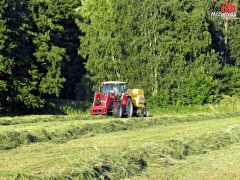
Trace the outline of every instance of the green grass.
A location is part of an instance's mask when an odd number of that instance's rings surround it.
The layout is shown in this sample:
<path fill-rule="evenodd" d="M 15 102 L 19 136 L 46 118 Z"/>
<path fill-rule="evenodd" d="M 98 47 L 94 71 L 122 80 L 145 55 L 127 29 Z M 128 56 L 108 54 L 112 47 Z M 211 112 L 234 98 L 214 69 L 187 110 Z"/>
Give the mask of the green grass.
<path fill-rule="evenodd" d="M 27 121 L 21 120 L 22 124 L 15 123 L 14 125 L 8 125 L 0 126 L 0 149 L 8 149 L 15 148 L 23 144 L 30 144 L 38 142 L 51 141 L 63 142 L 70 139 L 74 139 L 79 138 L 84 135 L 90 133 L 94 134 L 105 133 L 142 128 L 147 128 L 158 125 L 164 125 L 164 126 L 172 124 L 179 122 L 194 122 L 207 120 L 211 120 L 214 118 L 219 118 L 223 119 L 229 117 L 238 117 L 240 113 L 227 113 L 229 114 L 217 113 L 219 114 L 200 115 L 174 116 L 168 116 L 145 118 L 121 119 L 115 119 L 108 117 L 108 119 L 103 121 L 98 119 L 93 120 L 89 121 L 85 120 L 81 120 L 81 117 L 75 117 L 69 118 L 68 116 L 64 117 L 60 117 L 57 121 L 52 121 L 48 116 L 46 121 L 36 120 L 36 122 L 32 119 L 28 120 L 32 123 L 27 123 Z M 1 118 L 0 122 L 5 122 L 5 118 Z"/>
<path fill-rule="evenodd" d="M 88 102 L 77 101 L 75 100 L 51 99 L 53 100 L 50 100 L 46 107 L 43 111 L 45 114 L 46 112 L 49 114 L 57 114 L 74 115 L 85 115 L 89 114 L 89 110 L 91 106 L 92 103 Z"/>
<path fill-rule="evenodd" d="M 82 101 L 73 100 L 55 99 L 49 99 L 47 103 L 46 101 L 45 107 L 44 107 L 40 109 L 28 109 L 25 107 L 20 107 L 10 110 L 10 109 L 6 112 L 5 116 L 8 115 L 12 116 L 29 115 L 47 115 L 45 114 L 54 115 L 89 115 L 89 110 L 92 104 L 93 103 Z M 1 114 L 0 114 L 1 117 L 3 115 Z"/>
<path fill-rule="evenodd" d="M 233 179 L 239 177 L 239 166 L 233 165 L 240 162 L 233 157 L 239 157 L 238 151 L 240 139 L 240 113 L 239 98 L 236 97 L 232 98 L 226 97 L 217 105 L 192 106 L 184 107 L 170 107 L 163 109 L 156 108 L 150 110 L 154 116 L 147 118 L 127 118 L 117 119 L 106 116 L 92 116 L 88 115 L 89 111 L 83 107 L 80 111 L 77 111 L 81 103 L 77 105 L 69 101 L 67 107 L 65 101 L 58 101 L 57 109 L 62 106 L 61 114 L 72 114 L 70 115 L 39 115 L 8 117 L 0 117 L 0 179 L 111 179 L 222 179 Z M 52 108 L 49 114 L 58 114 L 56 109 Z"/>
<path fill-rule="evenodd" d="M 211 113 L 226 112 L 224 113 L 231 112 L 240 112 L 240 97 L 238 96 L 228 97 L 230 96 L 224 96 L 224 97 L 219 103 L 215 104 L 196 105 L 182 106 L 171 106 L 164 108 L 155 107 L 150 109 L 150 112 L 155 115 L 163 115 L 161 114 L 167 115 L 171 115 L 175 114 L 176 115 L 183 114 L 187 114 L 206 113 Z"/>
<path fill-rule="evenodd" d="M 150 180 L 161 179 L 192 179 L 201 180 L 210 179 L 214 180 L 235 179 L 239 179 L 240 175 L 240 144 L 234 144 L 223 149 L 216 151 L 212 151 L 207 154 L 203 154 L 191 156 L 186 159 L 179 161 L 174 161 L 173 159 L 171 164 L 164 167 L 160 166 L 158 161 L 153 162 L 149 167 L 147 171 L 141 176 L 137 176 L 132 179 L 146 179 Z"/>
<path fill-rule="evenodd" d="M 183 151 L 176 151 L 176 149 L 184 149 L 184 144 L 188 143 L 190 147 L 199 147 L 203 147 L 198 145 L 198 141 L 193 141 L 193 139 L 203 139 L 210 141 L 210 146 L 207 143 L 203 149 L 199 148 L 197 153 L 195 148 L 195 155 L 226 147 L 235 142 L 225 141 L 220 135 L 232 126 L 236 127 L 240 125 L 240 115 L 237 113 L 230 114 L 209 114 L 181 116 L 174 116 L 154 117 L 147 119 L 123 119 L 122 122 L 127 123 L 134 122 L 139 124 L 134 124 L 133 127 L 126 130 L 120 128 L 115 131 L 99 131 L 98 133 L 91 131 L 86 133 L 75 139 L 68 139 L 64 142 L 52 141 L 47 141 L 31 144 L 26 144 L 11 150 L 4 150 L 0 151 L 1 162 L 0 169 L 0 177 L 10 179 L 17 176 L 22 178 L 39 177 L 56 177 L 58 178 L 66 176 L 73 177 L 83 177 L 83 175 L 90 177 L 97 176 L 95 173 L 99 171 L 100 176 L 108 176 L 112 178 L 133 176 L 149 170 L 155 171 L 150 167 L 154 162 L 152 158 L 146 157 L 144 153 L 150 155 L 155 154 L 161 159 L 158 161 L 169 163 L 183 160 L 175 160 L 167 155 L 183 153 Z M 105 172 L 104 168 L 106 164 L 113 170 Z M 215 140 L 211 141 L 208 138 L 215 134 Z M 75 119 L 73 123 L 81 124 L 80 120 Z M 104 122 L 100 123 L 93 120 L 94 125 L 100 125 Z M 220 143 L 221 141 L 225 145 L 219 146 L 213 146 Z M 29 124 L 25 123 L 26 128 L 34 123 Z M 167 150 L 161 149 L 161 147 L 167 147 Z M 13 126 L 20 126 L 23 124 L 16 124 Z M 112 121 L 110 118 L 105 124 Z M 148 164 L 145 168 L 144 162 Z M 226 133 L 224 137 L 229 137 Z M 39 127 L 43 126 L 40 123 Z M 117 126 L 120 124 L 114 124 Z"/>

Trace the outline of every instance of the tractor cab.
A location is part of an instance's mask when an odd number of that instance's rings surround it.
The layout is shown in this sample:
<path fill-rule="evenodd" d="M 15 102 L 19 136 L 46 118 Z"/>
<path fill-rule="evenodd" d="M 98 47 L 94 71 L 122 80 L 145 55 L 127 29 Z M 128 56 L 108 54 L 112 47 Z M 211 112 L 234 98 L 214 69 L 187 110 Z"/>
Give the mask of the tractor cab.
<path fill-rule="evenodd" d="M 103 82 L 101 87 L 101 91 L 105 96 L 109 93 L 114 93 L 119 99 L 126 91 L 126 84 L 128 83 L 124 82 L 112 81 L 106 81 L 108 82 Z"/>

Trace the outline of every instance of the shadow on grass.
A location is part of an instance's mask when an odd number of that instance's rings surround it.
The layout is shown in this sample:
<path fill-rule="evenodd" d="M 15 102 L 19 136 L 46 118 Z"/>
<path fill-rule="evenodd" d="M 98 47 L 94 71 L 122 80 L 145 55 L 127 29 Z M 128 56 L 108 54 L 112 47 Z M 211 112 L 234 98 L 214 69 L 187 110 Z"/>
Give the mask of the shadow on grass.
<path fill-rule="evenodd" d="M 26 107 L 19 105 L 16 104 L 11 106 L 11 108 L 7 109 L 3 116 L 13 116 L 32 115 L 84 115 L 89 113 L 89 110 L 91 106 L 91 104 L 90 102 L 71 100 L 55 99 L 51 99 L 47 101 L 44 108 L 36 109 L 27 109 Z"/>

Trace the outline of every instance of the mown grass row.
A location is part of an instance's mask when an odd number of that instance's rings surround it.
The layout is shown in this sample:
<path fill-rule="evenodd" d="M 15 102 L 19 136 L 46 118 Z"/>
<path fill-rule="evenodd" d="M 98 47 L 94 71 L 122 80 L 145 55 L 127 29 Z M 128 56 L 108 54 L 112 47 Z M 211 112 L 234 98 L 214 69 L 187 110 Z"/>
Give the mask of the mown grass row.
<path fill-rule="evenodd" d="M 146 145 L 142 147 L 138 147 L 130 149 L 125 149 L 107 153 L 103 152 L 93 159 L 81 158 L 72 163 L 71 167 L 64 169 L 59 169 L 58 172 L 52 172 L 41 174 L 36 175 L 22 174 L 17 175 L 16 179 L 63 179 L 121 179 L 126 178 L 132 176 L 140 175 L 152 162 L 158 162 L 158 166 L 161 167 L 171 166 L 175 164 L 179 160 L 184 159 L 190 155 L 203 154 L 207 153 L 210 151 L 217 150 L 240 141 L 240 128 L 237 126 L 232 126 L 225 130 L 211 132 L 207 132 L 201 135 L 184 139 L 175 139 L 166 141 L 160 144 L 152 144 Z"/>
<path fill-rule="evenodd" d="M 0 118 L 0 126 L 8 126 L 22 124 L 29 124 L 45 122 L 63 122 L 81 120 L 97 120 L 102 119 L 110 119 L 110 117 L 108 116 L 67 116 L 60 115 L 56 116 L 52 115 L 48 116 L 46 115 L 45 117 L 37 116 L 34 119 L 34 115 L 33 117 L 28 118 L 29 116 L 24 117 L 6 118 Z"/>
<path fill-rule="evenodd" d="M 26 131 L 8 131 L 0 133 L 0 150 L 6 150 L 14 148 L 24 144 L 29 144 L 38 142 L 51 141 L 61 143 L 71 139 L 75 139 L 79 138 L 84 135 L 89 134 L 93 135 L 100 133 L 107 133 L 134 129 L 141 128 L 146 128 L 158 125 L 162 125 L 167 126 L 175 123 L 188 122 L 201 121 L 215 119 L 223 119 L 231 117 L 239 117 L 240 113 L 233 113 L 223 114 L 219 113 L 217 114 L 211 114 L 180 117 L 157 117 L 146 119 L 148 118 L 135 118 L 127 120 L 110 120 L 112 121 L 90 124 L 88 123 L 80 126 L 78 125 L 74 125 L 60 129 L 56 129 L 55 131 L 51 132 L 44 129 L 37 130 L 32 132 Z"/>

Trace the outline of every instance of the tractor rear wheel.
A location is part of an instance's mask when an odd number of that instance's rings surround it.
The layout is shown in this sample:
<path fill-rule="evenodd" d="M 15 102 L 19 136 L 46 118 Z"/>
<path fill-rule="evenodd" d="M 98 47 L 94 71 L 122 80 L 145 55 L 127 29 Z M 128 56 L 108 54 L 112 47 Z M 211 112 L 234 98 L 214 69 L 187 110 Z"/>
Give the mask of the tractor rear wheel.
<path fill-rule="evenodd" d="M 117 118 L 121 118 L 122 116 L 122 107 L 121 103 L 117 103 L 113 105 L 113 113 L 112 111 L 113 116 Z"/>
<path fill-rule="evenodd" d="M 128 98 L 126 104 L 126 113 L 127 117 L 132 117 L 133 115 L 133 104 L 131 98 Z"/>

